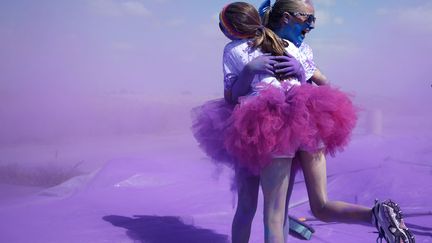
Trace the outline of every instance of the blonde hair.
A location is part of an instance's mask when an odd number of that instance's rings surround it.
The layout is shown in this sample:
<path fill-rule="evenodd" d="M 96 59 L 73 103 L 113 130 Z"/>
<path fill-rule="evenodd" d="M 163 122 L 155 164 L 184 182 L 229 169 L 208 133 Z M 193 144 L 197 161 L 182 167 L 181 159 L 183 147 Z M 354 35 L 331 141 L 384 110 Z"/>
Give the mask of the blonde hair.
<path fill-rule="evenodd" d="M 220 14 L 220 22 L 226 31 L 232 35 L 239 38 L 252 38 L 250 46 L 254 48 L 260 48 L 263 53 L 270 53 L 273 55 L 283 55 L 287 44 L 270 29 L 262 25 L 260 17 L 258 12 L 254 6 L 245 2 L 235 2 L 224 7 Z"/>
<path fill-rule="evenodd" d="M 311 4 L 310 0 L 276 0 L 276 1 L 273 6 L 272 6 L 265 11 L 262 21 L 263 25 L 264 25 L 274 31 L 280 28 L 280 21 L 283 16 L 284 12 L 297 12 L 301 10 L 306 4 Z"/>

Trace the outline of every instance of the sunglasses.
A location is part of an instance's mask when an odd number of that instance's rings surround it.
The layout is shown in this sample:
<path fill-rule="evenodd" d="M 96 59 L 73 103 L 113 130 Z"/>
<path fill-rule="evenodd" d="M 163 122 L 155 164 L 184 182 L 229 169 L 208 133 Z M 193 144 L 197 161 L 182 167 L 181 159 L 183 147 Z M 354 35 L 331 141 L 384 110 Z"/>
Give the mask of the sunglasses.
<path fill-rule="evenodd" d="M 303 22 L 308 24 L 310 25 L 314 23 L 315 23 L 316 19 L 317 18 L 313 15 L 315 14 L 311 14 L 299 12 L 290 12 L 288 13 L 298 18 L 301 17 L 306 17 L 306 20 Z"/>

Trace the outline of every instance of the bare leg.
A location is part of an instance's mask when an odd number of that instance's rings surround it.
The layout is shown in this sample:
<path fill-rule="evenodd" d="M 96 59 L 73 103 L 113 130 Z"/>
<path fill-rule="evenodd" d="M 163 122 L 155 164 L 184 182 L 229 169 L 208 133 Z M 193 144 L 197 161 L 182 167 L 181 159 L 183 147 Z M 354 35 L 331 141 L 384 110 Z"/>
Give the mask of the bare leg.
<path fill-rule="evenodd" d="M 306 153 L 308 152 L 300 152 L 301 165 L 304 175 L 311 209 L 314 216 L 320 220 L 327 222 L 332 221 L 355 223 L 371 224 L 372 216 L 372 212 L 371 208 L 339 201 L 329 201 L 327 193 L 327 185 L 326 162 L 325 155 L 321 152 L 314 154 Z"/>
<path fill-rule="evenodd" d="M 264 220 L 265 242 L 268 243 L 283 243 L 284 241 L 283 227 L 285 214 L 286 199 L 290 174 L 291 163 L 291 159 L 273 159 L 272 163 L 265 168 L 263 170 L 261 174 L 261 183 L 264 199 Z"/>
<path fill-rule="evenodd" d="M 298 163 L 299 162 L 295 160 L 297 159 L 293 159 L 292 164 L 290 171 L 289 183 L 286 198 L 285 214 L 284 221 L 284 236 L 285 242 L 288 242 L 288 236 L 290 227 L 289 222 L 289 217 L 288 213 L 290 197 L 291 197 L 295 181 L 295 177 L 297 173 L 298 165 L 293 165 L 296 163 Z"/>
<path fill-rule="evenodd" d="M 260 178 L 259 176 L 255 176 L 251 174 L 245 169 L 236 169 L 236 179 L 238 194 L 238 198 L 236 212 L 232 224 L 232 243 L 247 243 L 250 237 L 252 221 L 256 211 L 257 207 Z"/>

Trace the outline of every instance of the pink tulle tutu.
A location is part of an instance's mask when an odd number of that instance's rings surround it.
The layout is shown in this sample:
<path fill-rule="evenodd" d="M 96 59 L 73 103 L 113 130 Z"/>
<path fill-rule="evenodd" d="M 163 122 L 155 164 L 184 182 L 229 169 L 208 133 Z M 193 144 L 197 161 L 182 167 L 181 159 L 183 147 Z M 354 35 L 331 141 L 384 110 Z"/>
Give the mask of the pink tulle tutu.
<path fill-rule="evenodd" d="M 226 164 L 232 167 L 234 164 L 233 158 L 227 151 L 224 144 L 225 140 L 226 129 L 230 126 L 230 117 L 234 108 L 234 105 L 229 104 L 223 99 L 214 99 L 207 102 L 200 106 L 193 108 L 191 113 L 192 117 L 192 132 L 200 147 L 214 162 Z"/>
<path fill-rule="evenodd" d="M 350 99 L 345 93 L 329 86 L 315 86 L 307 84 L 299 86 L 295 86 L 288 91 L 272 86 L 268 86 L 257 95 L 242 97 L 229 119 L 225 132 L 225 140 L 224 144 L 227 152 L 234 157 L 239 165 L 247 168 L 254 174 L 258 174 L 275 156 L 294 157 L 296 151 L 303 150 L 310 152 L 315 152 L 323 149 L 332 155 L 337 151 L 342 149 L 348 142 L 356 121 L 356 111 Z"/>
<path fill-rule="evenodd" d="M 349 96 L 345 93 L 335 88 L 328 85 L 324 86 L 314 86 L 308 84 L 293 88 L 287 98 L 288 103 L 295 104 L 293 114 L 297 115 L 300 114 L 307 117 L 308 122 L 306 126 L 308 130 L 306 138 L 303 135 L 299 150 L 307 151 L 312 153 L 322 149 L 328 154 L 334 156 L 337 151 L 341 151 L 349 142 L 351 134 L 357 122 L 357 110 L 354 106 Z"/>
<path fill-rule="evenodd" d="M 286 93 L 281 89 L 270 85 L 259 93 L 259 95 L 251 96 L 246 96 L 239 99 L 239 103 L 235 108 L 231 117 L 231 124 L 227 130 L 225 138 L 225 145 L 229 153 L 233 155 L 240 166 L 248 168 L 254 174 L 259 174 L 262 168 L 267 165 L 275 154 L 284 154 L 292 158 L 300 144 L 300 140 L 297 136 L 296 131 L 300 130 L 306 121 L 295 121 L 295 116 L 290 116 L 292 105 L 286 102 Z"/>

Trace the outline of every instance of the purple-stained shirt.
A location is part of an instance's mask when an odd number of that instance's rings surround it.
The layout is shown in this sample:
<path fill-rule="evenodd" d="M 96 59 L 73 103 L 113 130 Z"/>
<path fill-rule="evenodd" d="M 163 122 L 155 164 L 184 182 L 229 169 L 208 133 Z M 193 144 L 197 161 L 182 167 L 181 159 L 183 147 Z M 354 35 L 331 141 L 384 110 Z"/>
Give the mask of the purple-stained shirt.
<path fill-rule="evenodd" d="M 248 44 L 249 39 L 242 40 L 234 40 L 227 44 L 224 49 L 223 59 L 224 87 L 225 91 L 230 91 L 235 81 L 237 80 L 238 76 L 247 63 L 251 61 L 255 58 L 262 55 L 262 52 L 258 50 L 250 48 Z M 306 80 L 311 78 L 316 69 L 313 59 L 313 52 L 309 45 L 304 43 L 298 48 L 293 44 L 288 41 L 289 45 L 286 49 L 288 53 L 295 57 L 302 65 L 305 71 Z M 252 83 L 252 89 L 261 81 L 265 81 L 267 83 L 272 83 L 279 86 L 279 82 L 272 82 L 272 79 L 277 80 L 273 77 L 260 75 L 256 75 Z M 291 82 L 295 84 L 296 79 L 292 79 Z"/>
<path fill-rule="evenodd" d="M 305 71 L 306 79 L 307 80 L 309 80 L 313 75 L 317 68 L 313 60 L 313 51 L 311 47 L 307 44 L 303 42 L 299 48 L 301 55 L 299 62 L 300 61 Z"/>

